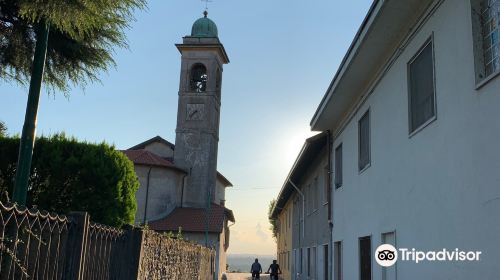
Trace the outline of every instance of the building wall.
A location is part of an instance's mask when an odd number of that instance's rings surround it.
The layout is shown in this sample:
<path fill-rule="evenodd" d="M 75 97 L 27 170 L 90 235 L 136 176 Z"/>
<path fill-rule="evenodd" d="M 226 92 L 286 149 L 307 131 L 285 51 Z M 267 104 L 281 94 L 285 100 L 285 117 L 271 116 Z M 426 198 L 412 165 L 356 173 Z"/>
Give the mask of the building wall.
<path fill-rule="evenodd" d="M 500 78 L 494 79 L 476 91 L 470 4 L 468 0 L 446 0 L 435 12 L 413 38 L 340 134 L 334 136 L 334 148 L 343 143 L 343 186 L 334 191 L 334 223 L 333 240 L 342 242 L 343 279 L 359 279 L 358 237 L 372 236 L 372 253 L 381 242 L 381 233 L 395 231 L 397 247 L 416 248 L 423 250 L 458 249 L 482 251 L 482 257 L 480 262 L 456 262 L 422 263 L 398 262 L 395 269 L 399 279 L 500 279 L 500 272 L 497 268 L 500 255 L 499 231 L 500 191 L 500 149 L 498 145 L 500 138 Z M 434 39 L 437 119 L 410 138 L 408 126 L 408 92 L 407 63 L 431 35 Z M 370 109 L 371 143 L 371 166 L 361 173 L 358 169 L 358 119 Z M 372 262 L 372 280 L 382 279 L 382 268 Z"/>
<path fill-rule="evenodd" d="M 327 159 L 328 159 L 326 146 L 311 163 L 309 168 L 299 182 L 294 182 L 301 190 L 304 193 L 306 201 L 305 206 L 305 225 L 303 233 L 301 220 L 302 214 L 302 197 L 296 193 L 293 196 L 290 200 L 293 201 L 293 231 L 292 242 L 293 252 L 291 252 L 290 260 L 293 264 L 292 271 L 292 275 L 300 274 L 298 279 L 305 280 L 323 280 L 325 271 L 323 263 L 325 250 L 323 246 L 328 245 L 330 241 L 330 237 L 328 221 L 328 207 L 326 191 Z M 308 272 L 308 263 L 310 267 Z"/>
<path fill-rule="evenodd" d="M 174 152 L 174 150 L 169 146 L 164 143 L 157 142 L 153 142 L 149 144 L 144 148 L 144 149 L 162 157 L 167 158 L 173 158 Z"/>
<path fill-rule="evenodd" d="M 218 276 L 221 280 L 221 276 L 226 273 L 227 258 L 226 249 L 227 247 L 225 246 L 228 241 L 225 237 L 226 230 L 228 230 L 227 227 L 224 227 L 223 231 L 219 236 L 219 241 L 217 250 L 218 252 L 218 258 L 217 262 L 218 262 L 217 266 Z"/>
<path fill-rule="evenodd" d="M 288 200 L 288 201 L 283 208 L 279 214 L 277 222 L 279 226 L 278 225 L 277 244 L 277 261 L 280 266 L 282 273 L 281 277 L 286 280 L 291 280 L 291 269 L 293 261 L 293 257 L 292 255 L 293 251 L 292 244 L 292 231 L 293 200 Z"/>
<path fill-rule="evenodd" d="M 148 198 L 146 217 L 146 221 L 154 220 L 168 215 L 173 209 L 181 204 L 182 188 L 182 182 L 184 174 L 174 170 L 165 168 L 153 167 L 152 166 L 150 174 Z M 150 166 L 135 165 L 135 171 L 139 179 L 140 187 L 136 193 L 137 207 L 135 222 L 135 224 L 143 224 L 146 205 L 147 179 Z"/>
<path fill-rule="evenodd" d="M 226 271 L 227 256 L 225 246 L 224 248 L 225 242 L 225 233 L 228 227 L 224 227 L 223 232 L 219 233 L 208 233 L 208 243 L 209 241 L 208 247 L 216 249 L 216 255 L 215 272 L 216 280 L 219 280 Z M 187 232 L 183 234 L 183 238 L 189 241 L 193 241 L 200 245 L 205 246 L 205 232 Z"/>
<path fill-rule="evenodd" d="M 225 190 L 226 186 L 217 178 L 216 183 L 216 189 L 215 187 L 216 193 L 213 202 L 219 205 L 221 205 L 221 202 L 225 202 Z"/>

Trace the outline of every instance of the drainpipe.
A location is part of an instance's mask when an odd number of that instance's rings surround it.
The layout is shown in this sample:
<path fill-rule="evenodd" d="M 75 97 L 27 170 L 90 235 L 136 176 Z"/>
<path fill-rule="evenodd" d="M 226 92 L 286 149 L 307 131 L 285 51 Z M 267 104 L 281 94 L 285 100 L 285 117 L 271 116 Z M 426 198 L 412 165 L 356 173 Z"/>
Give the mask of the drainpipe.
<path fill-rule="evenodd" d="M 304 239 L 305 233 L 304 229 L 305 227 L 305 197 L 302 191 L 289 179 L 289 183 L 294 187 L 301 196 L 302 198 L 302 232 L 302 236 Z"/>
<path fill-rule="evenodd" d="M 145 205 L 144 212 L 143 224 L 146 224 L 147 211 L 149 195 L 150 176 L 150 175 L 153 167 L 154 166 L 150 166 L 148 172 L 147 176 L 146 193 Z"/>
<path fill-rule="evenodd" d="M 211 190 L 208 191 L 206 210 L 205 208 L 206 213 L 205 222 L 205 247 L 209 247 L 208 237 L 209 225 L 210 210 L 211 196 Z"/>

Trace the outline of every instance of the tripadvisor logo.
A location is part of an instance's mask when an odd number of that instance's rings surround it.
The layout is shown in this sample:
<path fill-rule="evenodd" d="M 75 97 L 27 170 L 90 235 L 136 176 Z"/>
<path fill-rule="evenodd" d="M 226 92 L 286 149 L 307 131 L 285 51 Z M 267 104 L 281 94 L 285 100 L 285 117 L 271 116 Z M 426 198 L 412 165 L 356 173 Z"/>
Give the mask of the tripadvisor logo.
<path fill-rule="evenodd" d="M 444 249 L 437 251 L 420 251 L 413 248 L 412 249 L 402 248 L 396 249 L 393 245 L 387 244 L 382 244 L 375 250 L 375 259 L 378 264 L 384 267 L 389 267 L 394 265 L 398 259 L 401 261 L 409 261 L 417 263 L 424 261 L 479 261 L 482 253 L 481 251 L 462 251 L 457 248 L 451 251 L 446 249 Z"/>
<path fill-rule="evenodd" d="M 375 254 L 375 259 L 378 264 L 384 267 L 389 267 L 395 264 L 398 259 L 398 253 L 396 249 L 393 245 L 387 244 L 382 244 L 376 249 Z"/>

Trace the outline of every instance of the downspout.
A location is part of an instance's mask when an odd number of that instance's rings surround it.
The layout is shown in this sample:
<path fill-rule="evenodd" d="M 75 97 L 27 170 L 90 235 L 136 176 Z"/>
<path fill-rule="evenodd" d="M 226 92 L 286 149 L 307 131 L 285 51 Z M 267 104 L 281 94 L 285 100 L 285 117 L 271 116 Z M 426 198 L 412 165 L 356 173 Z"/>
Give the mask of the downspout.
<path fill-rule="evenodd" d="M 304 239 L 305 233 L 304 229 L 305 227 L 305 197 L 302 191 L 289 179 L 289 183 L 294 187 L 301 196 L 302 198 L 302 226 L 302 236 Z"/>
<path fill-rule="evenodd" d="M 209 248 L 208 244 L 209 244 L 208 240 L 209 222 L 210 212 L 211 194 L 211 190 L 208 191 L 206 210 L 205 225 L 205 247 Z"/>
<path fill-rule="evenodd" d="M 333 141 L 332 136 L 330 130 L 327 130 L 327 156 L 328 160 L 327 165 L 327 185 L 328 215 L 329 237 L 329 248 L 328 252 L 329 256 L 328 260 L 329 260 L 328 266 L 329 268 L 329 274 L 328 279 L 333 279 L 333 254 L 330 253 L 333 252 L 333 197 L 332 172 L 333 174 L 332 167 L 332 149 Z"/>
<path fill-rule="evenodd" d="M 147 176 L 146 193 L 145 205 L 144 212 L 143 224 L 146 224 L 147 211 L 149 195 L 150 176 L 150 175 L 153 167 L 154 166 L 150 166 L 148 172 Z"/>

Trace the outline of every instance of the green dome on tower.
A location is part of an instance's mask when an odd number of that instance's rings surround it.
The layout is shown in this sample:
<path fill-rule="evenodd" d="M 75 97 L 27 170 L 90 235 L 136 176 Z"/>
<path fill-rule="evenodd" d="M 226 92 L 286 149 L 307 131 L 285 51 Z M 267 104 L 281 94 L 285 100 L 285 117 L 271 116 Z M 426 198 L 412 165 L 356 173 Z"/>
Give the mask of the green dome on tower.
<path fill-rule="evenodd" d="M 191 37 L 218 37 L 218 32 L 216 24 L 211 20 L 207 17 L 208 14 L 206 10 L 204 13 L 204 17 L 200 18 L 194 22 L 193 27 L 192 25 Z"/>

